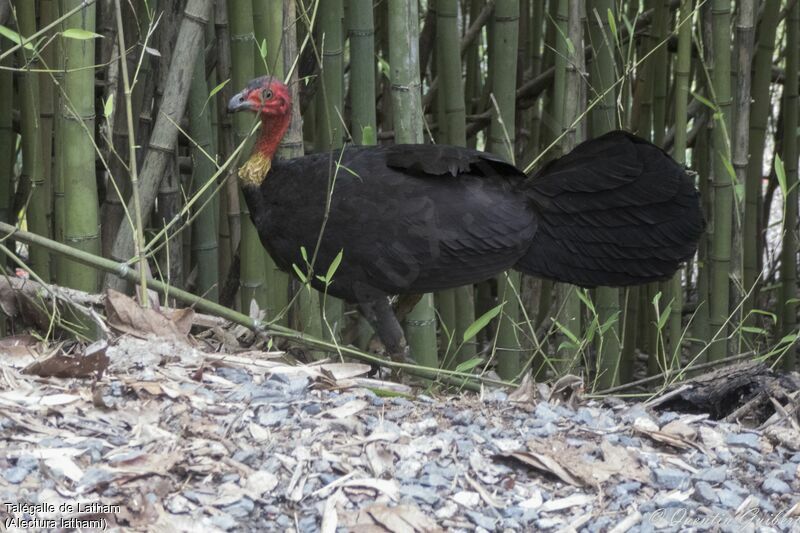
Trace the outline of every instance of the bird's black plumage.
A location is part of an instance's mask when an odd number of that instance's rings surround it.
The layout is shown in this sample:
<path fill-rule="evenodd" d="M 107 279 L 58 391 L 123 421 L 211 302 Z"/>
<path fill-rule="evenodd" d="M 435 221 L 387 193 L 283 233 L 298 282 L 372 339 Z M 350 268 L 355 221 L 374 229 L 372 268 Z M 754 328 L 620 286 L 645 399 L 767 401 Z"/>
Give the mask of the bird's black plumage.
<path fill-rule="evenodd" d="M 573 152 L 547 165 L 531 180 L 513 166 L 487 153 L 462 148 L 436 145 L 405 145 L 357 147 L 275 163 L 261 186 L 244 186 L 245 198 L 263 243 L 280 267 L 289 271 L 293 264 L 306 270 L 300 248 L 305 246 L 309 257 L 318 246 L 314 271 L 323 273 L 342 249 L 344 258 L 327 292 L 350 301 L 367 301 L 391 294 L 428 292 L 481 281 L 509 268 L 583 286 L 638 284 L 668 278 L 693 254 L 704 225 L 696 190 L 689 176 L 668 155 L 650 143 L 624 132 L 613 132 L 578 146 Z M 333 190 L 326 218 L 326 203 L 330 186 Z"/>
<path fill-rule="evenodd" d="M 479 282 L 510 268 L 586 287 L 632 285 L 669 278 L 694 252 L 704 225 L 697 192 L 689 175 L 661 149 L 633 135 L 618 130 L 581 144 L 568 154 L 546 165 L 531 179 L 506 161 L 481 151 L 439 145 L 405 145 L 356 147 L 284 161 L 270 160 L 290 121 L 291 97 L 286 86 L 272 77 L 261 77 L 230 100 L 229 111 L 253 110 L 262 116 L 262 131 L 252 157 L 239 171 L 244 196 L 262 242 L 281 269 L 307 271 L 306 257 L 313 261 L 312 285 L 357 304 L 382 338 L 390 354 L 406 353 L 402 331 L 387 302 L 387 295 L 424 293 Z M 315 276 L 325 272 L 341 251 L 343 257 L 330 285 Z"/>

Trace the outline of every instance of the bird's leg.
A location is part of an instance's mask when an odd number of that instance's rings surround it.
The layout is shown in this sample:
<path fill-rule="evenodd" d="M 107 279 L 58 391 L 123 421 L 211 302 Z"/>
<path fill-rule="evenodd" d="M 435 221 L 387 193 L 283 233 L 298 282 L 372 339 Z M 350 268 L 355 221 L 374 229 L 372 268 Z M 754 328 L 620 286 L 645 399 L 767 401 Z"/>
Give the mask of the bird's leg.
<path fill-rule="evenodd" d="M 401 326 L 397 318 L 394 313 L 387 297 L 382 297 L 377 300 L 369 302 L 362 302 L 359 307 L 364 316 L 376 332 L 384 345 L 386 349 L 386 353 L 394 360 L 400 362 L 405 362 L 409 357 L 409 349 Z"/>

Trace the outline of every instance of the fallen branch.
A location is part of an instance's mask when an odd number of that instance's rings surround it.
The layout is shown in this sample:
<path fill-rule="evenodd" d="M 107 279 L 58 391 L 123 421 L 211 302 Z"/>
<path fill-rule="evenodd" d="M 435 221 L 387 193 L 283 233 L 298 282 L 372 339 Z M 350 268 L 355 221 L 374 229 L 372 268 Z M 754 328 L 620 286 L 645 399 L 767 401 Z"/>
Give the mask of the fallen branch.
<path fill-rule="evenodd" d="M 394 361 L 350 347 L 323 340 L 292 329 L 258 320 L 152 278 L 147 281 L 149 288 L 203 311 L 251 329 L 256 332 L 289 340 L 308 347 L 351 357 L 374 365 L 401 371 L 422 378 L 442 382 L 471 390 L 480 390 L 482 384 L 504 387 L 514 387 L 515 383 L 472 375 L 467 373 L 441 369 L 426 368 L 411 364 Z M 129 282 L 135 282 L 138 278 L 138 272 L 126 265 L 76 249 L 64 244 L 19 229 L 12 225 L 0 222 L 0 233 L 6 238 L 12 237 L 20 242 L 45 248 L 52 253 L 64 256 L 88 266 L 105 271 Z"/>

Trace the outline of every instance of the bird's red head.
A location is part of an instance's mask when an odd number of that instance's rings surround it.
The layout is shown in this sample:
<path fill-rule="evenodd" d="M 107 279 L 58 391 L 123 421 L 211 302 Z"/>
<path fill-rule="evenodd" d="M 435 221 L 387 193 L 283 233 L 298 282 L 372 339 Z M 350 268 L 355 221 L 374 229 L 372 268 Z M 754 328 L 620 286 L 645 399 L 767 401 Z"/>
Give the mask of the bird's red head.
<path fill-rule="evenodd" d="M 251 81 L 247 87 L 233 97 L 228 104 L 228 112 L 249 111 L 257 113 L 261 118 L 262 123 L 260 134 L 250 158 L 239 171 L 240 178 L 247 184 L 260 185 L 271 167 L 271 160 L 279 144 L 289 125 L 291 118 L 292 101 L 289 89 L 284 83 L 270 76 L 262 76 Z"/>
<path fill-rule="evenodd" d="M 255 112 L 263 116 L 281 117 L 290 115 L 292 102 L 289 88 L 279 80 L 270 76 L 263 76 L 253 80 L 240 92 L 231 99 L 228 104 L 228 112 L 235 112 L 245 110 Z"/>

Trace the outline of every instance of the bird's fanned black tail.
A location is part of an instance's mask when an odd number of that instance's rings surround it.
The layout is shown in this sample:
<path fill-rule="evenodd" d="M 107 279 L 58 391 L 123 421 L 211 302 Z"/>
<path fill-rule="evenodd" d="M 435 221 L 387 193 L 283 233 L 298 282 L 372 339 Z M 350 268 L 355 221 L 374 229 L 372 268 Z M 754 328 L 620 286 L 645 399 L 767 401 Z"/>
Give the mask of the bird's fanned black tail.
<path fill-rule="evenodd" d="M 684 262 L 692 257 L 705 226 L 697 191 L 690 176 L 668 155 L 655 145 L 626 132 L 615 131 L 581 144 L 568 154 L 546 165 L 528 184 L 526 190 L 538 213 L 538 229 L 527 253 L 515 267 L 523 272 L 585 287 L 634 285 L 670 278 Z"/>

